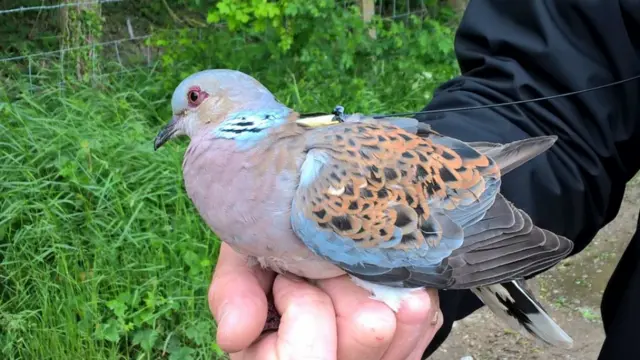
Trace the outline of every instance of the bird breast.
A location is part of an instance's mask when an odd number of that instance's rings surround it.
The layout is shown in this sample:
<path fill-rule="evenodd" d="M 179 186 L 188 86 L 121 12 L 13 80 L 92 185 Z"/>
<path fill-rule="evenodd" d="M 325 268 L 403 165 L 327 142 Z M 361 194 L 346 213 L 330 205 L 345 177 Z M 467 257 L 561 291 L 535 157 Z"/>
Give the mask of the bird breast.
<path fill-rule="evenodd" d="M 216 139 L 205 140 L 193 138 L 186 153 L 183 165 L 183 173 L 186 191 L 202 218 L 221 240 L 227 243 L 238 252 L 256 260 L 263 266 L 278 272 L 289 272 L 308 278 L 324 278 L 342 275 L 342 271 L 314 254 L 300 241 L 291 228 L 291 207 L 298 181 L 298 174 L 296 170 L 295 164 L 277 170 L 255 159 L 256 154 L 250 151 L 239 151 L 232 140 Z M 295 157 L 291 157 L 291 161 L 296 162 Z"/>

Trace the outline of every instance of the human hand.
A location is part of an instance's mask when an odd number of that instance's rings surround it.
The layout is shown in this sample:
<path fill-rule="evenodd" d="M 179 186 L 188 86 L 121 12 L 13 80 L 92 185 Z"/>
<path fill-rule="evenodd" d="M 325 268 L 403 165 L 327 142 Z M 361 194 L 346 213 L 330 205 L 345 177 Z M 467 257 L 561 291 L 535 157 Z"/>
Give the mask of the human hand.
<path fill-rule="evenodd" d="M 306 358 L 336 360 L 364 359 L 379 360 L 418 360 L 442 324 L 442 319 L 436 290 L 418 291 L 403 303 L 399 312 L 395 313 L 383 303 L 369 298 L 370 294 L 356 285 L 346 276 L 320 281 L 313 285 L 305 281 L 287 276 L 276 275 L 272 272 L 248 267 L 245 259 L 223 243 L 209 291 L 209 306 L 218 324 L 217 343 L 225 351 L 229 353 L 232 360 L 251 359 L 302 359 Z M 267 317 L 267 294 L 270 290 L 281 318 L 278 330 L 261 334 Z"/>

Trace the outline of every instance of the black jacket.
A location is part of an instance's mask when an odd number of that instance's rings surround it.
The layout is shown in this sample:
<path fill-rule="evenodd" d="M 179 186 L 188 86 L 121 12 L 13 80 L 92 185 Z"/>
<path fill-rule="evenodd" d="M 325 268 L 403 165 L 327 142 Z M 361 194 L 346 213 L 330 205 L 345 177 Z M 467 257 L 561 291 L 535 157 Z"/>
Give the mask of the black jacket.
<path fill-rule="evenodd" d="M 534 136 L 554 134 L 560 138 L 549 151 L 505 176 L 502 188 L 506 197 L 528 213 L 537 225 L 572 239 L 576 244 L 574 253 L 581 251 L 594 237 L 599 230 L 617 215 L 627 183 L 640 169 L 640 79 L 620 85 L 572 96 L 514 106 L 419 116 L 437 131 L 467 141 L 483 141 L 506 142 Z M 471 0 L 456 35 L 456 51 L 462 75 L 442 85 L 426 109 L 443 109 L 522 100 L 586 89 L 640 74 L 640 0 Z M 606 288 L 601 309 L 606 336 L 600 359 L 640 358 L 639 333 L 636 325 L 640 325 L 640 236 L 637 231 Z M 452 321 L 462 318 L 482 305 L 469 291 L 445 291 L 440 294 L 445 324 L 425 354 L 431 354 L 450 332 Z"/>

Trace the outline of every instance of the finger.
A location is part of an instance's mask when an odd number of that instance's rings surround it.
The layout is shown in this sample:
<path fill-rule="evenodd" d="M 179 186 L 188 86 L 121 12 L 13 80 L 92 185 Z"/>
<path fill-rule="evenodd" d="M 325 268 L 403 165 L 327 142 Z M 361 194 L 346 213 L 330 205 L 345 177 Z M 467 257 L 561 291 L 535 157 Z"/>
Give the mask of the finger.
<path fill-rule="evenodd" d="M 277 335 L 277 359 L 282 360 L 303 359 L 336 360 L 337 344 L 336 323 L 333 305 L 329 296 L 318 288 L 305 281 L 277 275 L 273 287 L 273 294 L 276 307 L 281 316 L 280 325 Z"/>
<path fill-rule="evenodd" d="M 278 360 L 276 346 L 278 337 L 277 333 L 273 332 L 263 336 L 248 348 L 247 349 L 237 353 L 229 354 L 230 360 Z"/>
<path fill-rule="evenodd" d="M 422 360 L 425 351 L 435 336 L 438 330 L 442 327 L 443 323 L 443 317 L 442 313 L 439 309 L 434 316 L 435 320 L 429 323 L 427 330 L 423 334 L 421 339 L 418 343 L 414 350 L 409 356 L 407 360 Z"/>
<path fill-rule="evenodd" d="M 383 360 L 407 359 L 416 348 L 425 335 L 433 326 L 431 322 L 435 315 L 438 309 L 437 304 L 433 302 L 437 297 L 437 292 L 430 290 L 420 289 L 412 292 L 402 302 L 399 310 L 396 315 L 396 331 L 390 346 L 384 355 Z"/>
<path fill-rule="evenodd" d="M 227 244 L 222 244 L 220 254 L 208 293 L 208 297 L 210 309 L 218 324 L 217 335 L 217 342 L 222 349 L 227 352 L 236 352 L 250 345 L 260 334 L 264 326 L 267 314 L 267 303 L 266 292 L 269 288 L 274 275 L 267 271 L 247 267 L 247 259 L 233 251 Z"/>
<path fill-rule="evenodd" d="M 380 359 L 390 344 L 396 330 L 396 318 L 392 310 L 385 304 L 376 300 L 370 299 L 370 293 L 352 282 L 350 278 L 345 275 L 340 277 L 319 281 L 317 285 L 331 297 L 337 315 L 338 349 L 338 359 L 343 360 L 369 359 L 374 360 Z"/>

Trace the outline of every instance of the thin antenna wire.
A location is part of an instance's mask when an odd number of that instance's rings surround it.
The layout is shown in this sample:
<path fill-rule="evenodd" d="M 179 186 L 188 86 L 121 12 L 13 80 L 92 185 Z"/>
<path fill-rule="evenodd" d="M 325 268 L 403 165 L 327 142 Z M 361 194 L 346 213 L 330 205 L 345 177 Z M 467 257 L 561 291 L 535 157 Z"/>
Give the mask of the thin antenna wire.
<path fill-rule="evenodd" d="M 407 116 L 448 112 L 455 112 L 491 108 L 508 106 L 541 101 L 575 95 L 614 86 L 635 80 L 640 78 L 640 74 L 632 77 L 621 80 L 598 86 L 587 89 L 581 90 L 560 94 L 524 100 L 502 103 L 466 107 L 445 109 L 429 110 L 414 112 L 379 115 L 372 116 L 377 119 L 388 117 Z"/>

